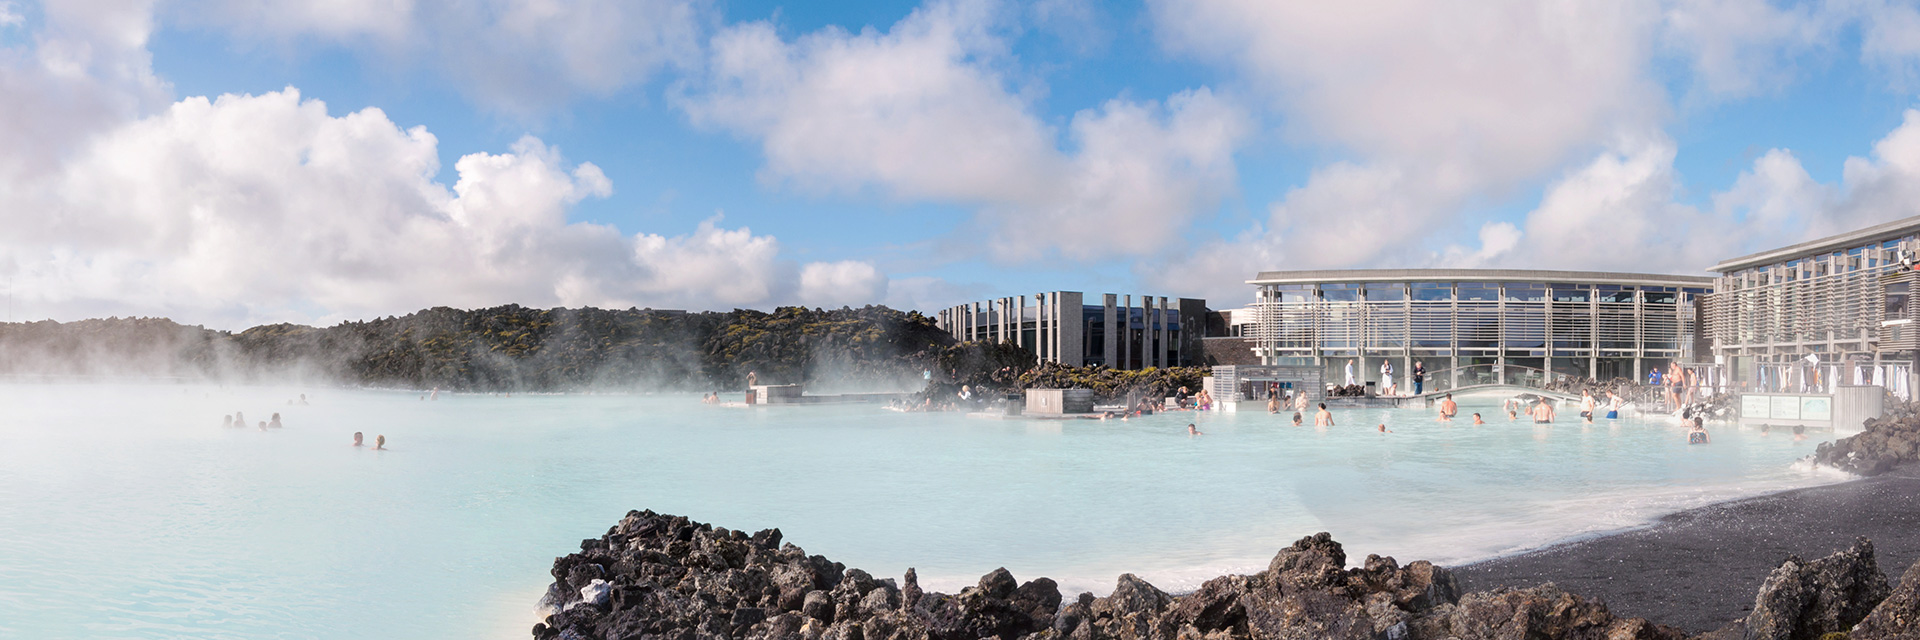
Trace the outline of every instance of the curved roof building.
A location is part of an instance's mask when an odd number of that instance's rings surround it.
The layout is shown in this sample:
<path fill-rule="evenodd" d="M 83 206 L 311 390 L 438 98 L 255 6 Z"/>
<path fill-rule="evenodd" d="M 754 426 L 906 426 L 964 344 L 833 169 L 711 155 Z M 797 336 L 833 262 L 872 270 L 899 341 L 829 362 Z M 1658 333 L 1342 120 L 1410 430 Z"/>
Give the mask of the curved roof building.
<path fill-rule="evenodd" d="M 1427 371 L 1423 391 L 1553 376 L 1645 379 L 1650 370 L 1693 356 L 1699 334 L 1697 304 L 1714 284 L 1709 277 L 1606 272 L 1464 269 L 1413 269 L 1401 270 L 1264 271 L 1248 283 L 1258 287 L 1251 329 L 1244 335 L 1264 365 L 1323 365 L 1328 382 L 1344 384 L 1349 363 L 1353 366 L 1355 382 L 1382 382 L 1381 362 L 1391 363 L 1400 394 L 1415 392 L 1407 378 L 1417 362 Z"/>

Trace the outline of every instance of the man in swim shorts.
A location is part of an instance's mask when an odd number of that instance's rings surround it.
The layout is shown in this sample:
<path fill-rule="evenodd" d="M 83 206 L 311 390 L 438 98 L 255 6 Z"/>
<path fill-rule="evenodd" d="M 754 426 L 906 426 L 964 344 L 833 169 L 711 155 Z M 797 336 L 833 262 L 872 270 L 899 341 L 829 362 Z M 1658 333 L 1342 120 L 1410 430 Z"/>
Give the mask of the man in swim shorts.
<path fill-rule="evenodd" d="M 1555 411 L 1551 405 L 1545 397 L 1540 397 L 1530 412 L 1535 424 L 1551 424 L 1555 416 Z"/>
<path fill-rule="evenodd" d="M 1597 403 L 1590 391 L 1583 390 L 1582 395 L 1580 417 L 1587 423 L 1591 424 L 1593 420 L 1593 415 L 1597 407 Z"/>
<path fill-rule="evenodd" d="M 1447 393 L 1439 404 L 1439 421 L 1451 421 L 1458 411 L 1458 405 L 1453 399 L 1450 393 Z"/>
<path fill-rule="evenodd" d="M 1607 406 L 1607 413 L 1605 417 L 1611 420 L 1618 419 L 1618 413 L 1625 401 L 1615 392 L 1609 390 L 1607 394 L 1609 398 Z"/>

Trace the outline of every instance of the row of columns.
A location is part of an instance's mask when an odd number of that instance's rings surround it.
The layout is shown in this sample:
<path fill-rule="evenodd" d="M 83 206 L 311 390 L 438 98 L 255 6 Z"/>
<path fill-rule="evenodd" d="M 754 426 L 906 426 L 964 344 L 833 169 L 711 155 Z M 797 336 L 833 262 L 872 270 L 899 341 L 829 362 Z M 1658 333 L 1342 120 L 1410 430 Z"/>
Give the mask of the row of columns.
<path fill-rule="evenodd" d="M 1030 350 L 1042 361 L 1052 361 L 1077 366 L 1084 364 L 1086 328 L 1082 312 L 1082 293 L 1057 291 L 1032 294 L 1034 333 L 1030 340 L 1025 331 L 1025 310 L 1029 305 L 1029 296 L 1021 295 L 965 304 L 940 311 L 939 320 L 952 336 L 963 341 L 1005 341 Z M 1132 331 L 1131 310 L 1135 308 L 1135 295 L 1105 294 L 1103 321 L 1107 336 L 1102 349 L 1103 360 L 1108 366 L 1125 369 L 1171 366 L 1168 352 L 1175 340 L 1170 321 L 1172 306 L 1168 297 L 1140 295 L 1138 308 L 1142 310 L 1142 333 L 1137 340 Z"/>

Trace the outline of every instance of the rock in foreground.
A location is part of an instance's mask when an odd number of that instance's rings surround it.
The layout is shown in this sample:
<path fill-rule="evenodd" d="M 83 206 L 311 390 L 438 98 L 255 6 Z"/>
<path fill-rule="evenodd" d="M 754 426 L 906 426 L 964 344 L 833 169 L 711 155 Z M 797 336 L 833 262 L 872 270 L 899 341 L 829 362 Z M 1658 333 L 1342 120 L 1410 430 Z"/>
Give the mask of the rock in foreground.
<path fill-rule="evenodd" d="M 546 603 L 555 612 L 532 630 L 537 639 L 784 640 L 1110 640 L 1349 639 L 1354 640 L 1485 639 L 1678 640 L 1682 632 L 1642 620 L 1615 617 L 1602 605 L 1551 586 L 1461 594 L 1450 572 L 1421 560 L 1402 567 L 1391 558 L 1369 556 L 1360 568 L 1347 569 L 1345 550 L 1326 533 L 1301 539 L 1278 553 L 1264 572 L 1215 578 L 1190 595 L 1172 596 L 1131 574 L 1121 575 L 1112 594 L 1100 599 L 1084 593 L 1065 605 L 1054 582 L 1043 577 L 1022 584 L 1002 568 L 955 595 L 922 592 L 911 569 L 901 582 L 877 578 L 782 542 L 778 529 L 746 534 L 653 512 L 631 512 L 602 538 L 585 540 L 580 552 L 556 560 Z"/>

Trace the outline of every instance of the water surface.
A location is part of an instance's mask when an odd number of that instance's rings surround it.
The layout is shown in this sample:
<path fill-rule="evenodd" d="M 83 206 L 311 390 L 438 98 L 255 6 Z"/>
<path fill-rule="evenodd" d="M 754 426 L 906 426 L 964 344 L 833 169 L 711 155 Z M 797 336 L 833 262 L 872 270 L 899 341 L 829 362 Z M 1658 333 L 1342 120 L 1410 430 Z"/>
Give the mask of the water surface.
<path fill-rule="evenodd" d="M 444 395 L 431 402 L 412 392 L 210 386 L 0 384 L 0 637 L 203 638 L 525 638 L 552 559 L 601 534 L 629 509 L 654 509 L 745 531 L 778 526 L 791 543 L 885 577 L 915 566 L 927 587 L 951 591 L 1002 565 L 1022 579 L 1051 576 L 1067 591 L 1106 591 L 1120 572 L 1134 572 L 1169 590 L 1187 589 L 1216 574 L 1261 569 L 1278 548 L 1315 531 L 1331 531 L 1357 561 L 1368 553 L 1455 562 L 1507 553 L 1575 536 L 1639 525 L 1666 513 L 1711 502 L 1838 479 L 1792 466 L 1818 442 L 1718 428 L 1711 446 L 1688 446 L 1677 426 L 1635 420 L 1537 427 L 1500 418 L 1485 426 L 1435 423 L 1427 410 L 1344 411 L 1335 429 L 1291 428 L 1280 415 L 1182 413 L 1123 421 L 999 421 L 948 414 L 899 414 L 868 406 L 726 408 L 703 406 L 691 395 Z M 221 416 L 239 410 L 253 423 L 281 412 L 285 429 L 222 429 Z M 350 447 L 353 431 L 389 437 L 388 452 Z M 298 393 L 309 394 L 309 406 L 286 405 Z M 1469 401 L 1463 411 L 1498 412 Z M 1207 435 L 1186 436 L 1191 421 Z"/>

